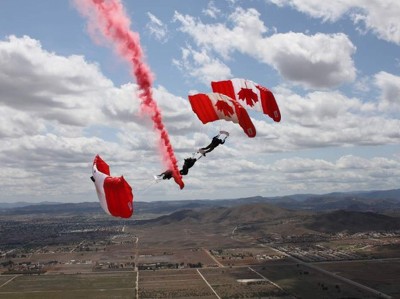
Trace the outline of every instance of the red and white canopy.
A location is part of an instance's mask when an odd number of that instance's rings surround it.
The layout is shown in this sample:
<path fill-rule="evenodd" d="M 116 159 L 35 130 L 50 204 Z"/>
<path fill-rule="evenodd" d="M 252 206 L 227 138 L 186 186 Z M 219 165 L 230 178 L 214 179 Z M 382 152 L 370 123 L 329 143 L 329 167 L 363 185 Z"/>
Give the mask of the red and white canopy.
<path fill-rule="evenodd" d="M 111 177 L 108 164 L 97 154 L 93 162 L 93 167 L 92 171 L 94 183 L 100 204 L 104 211 L 108 214 L 116 217 L 127 218 L 131 217 L 133 213 L 133 197 L 132 188 L 124 178 L 123 176 L 119 177 Z"/>
<path fill-rule="evenodd" d="M 193 110 L 196 114 L 203 124 L 219 120 L 231 121 L 240 125 L 246 134 L 250 137 L 254 137 L 256 134 L 256 130 L 246 110 L 234 99 L 219 93 L 213 93 L 203 94 L 189 95 L 189 100 Z"/>
<path fill-rule="evenodd" d="M 275 122 L 279 122 L 281 120 L 281 116 L 280 111 L 273 94 L 270 90 L 265 87 L 258 84 L 250 80 L 237 78 L 232 79 L 223 81 L 213 81 L 211 84 L 213 92 L 221 93 L 231 98 L 235 99 L 246 108 L 254 109 L 267 115 L 272 118 Z"/>

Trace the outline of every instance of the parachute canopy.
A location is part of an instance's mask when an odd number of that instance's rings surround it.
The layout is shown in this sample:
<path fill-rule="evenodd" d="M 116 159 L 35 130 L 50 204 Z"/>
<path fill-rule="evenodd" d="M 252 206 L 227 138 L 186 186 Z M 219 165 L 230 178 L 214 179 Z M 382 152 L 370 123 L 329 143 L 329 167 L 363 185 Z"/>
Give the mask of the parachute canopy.
<path fill-rule="evenodd" d="M 123 176 L 119 177 L 110 177 L 110 170 L 108 164 L 97 154 L 93 162 L 92 175 L 92 179 L 94 182 L 99 201 L 101 206 L 106 213 L 116 217 L 127 218 L 131 217 L 133 213 L 133 195 L 131 186 L 126 181 Z"/>
<path fill-rule="evenodd" d="M 240 125 L 249 137 L 255 137 L 256 133 L 256 129 L 247 112 L 234 98 L 218 93 L 210 93 L 206 94 L 200 93 L 201 94 L 190 95 L 188 96 L 192 109 L 196 114 L 203 124 L 223 119 L 227 121 L 231 121 Z"/>
<path fill-rule="evenodd" d="M 222 81 L 213 81 L 211 84 L 213 92 L 221 93 L 233 99 L 235 99 L 245 107 L 259 111 L 267 115 L 272 118 L 275 122 L 279 122 L 281 119 L 281 115 L 273 93 L 268 89 L 250 80 L 235 78 L 234 79 Z"/>

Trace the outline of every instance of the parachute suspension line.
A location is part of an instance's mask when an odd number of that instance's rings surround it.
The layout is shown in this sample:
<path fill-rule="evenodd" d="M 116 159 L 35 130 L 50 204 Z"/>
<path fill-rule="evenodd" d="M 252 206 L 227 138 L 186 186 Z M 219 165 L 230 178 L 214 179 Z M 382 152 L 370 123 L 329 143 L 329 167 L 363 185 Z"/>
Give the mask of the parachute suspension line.
<path fill-rule="evenodd" d="M 224 124 L 220 124 L 219 129 L 219 134 L 221 134 L 221 132 L 226 132 L 229 131 L 225 129 L 225 125 Z"/>
<path fill-rule="evenodd" d="M 149 179 L 150 180 L 146 180 L 147 184 L 145 183 L 143 187 L 140 189 L 135 189 L 136 193 L 142 193 L 148 189 L 152 186 L 159 183 L 160 181 L 161 183 L 161 180 Z"/>
<path fill-rule="evenodd" d="M 156 184 L 160 182 L 161 181 L 157 180 L 151 179 L 153 180 L 148 180 L 148 184 L 143 187 L 142 189 L 136 190 L 135 190 L 136 192 L 134 193 L 138 194 L 142 194 L 146 191 L 151 187 Z"/>

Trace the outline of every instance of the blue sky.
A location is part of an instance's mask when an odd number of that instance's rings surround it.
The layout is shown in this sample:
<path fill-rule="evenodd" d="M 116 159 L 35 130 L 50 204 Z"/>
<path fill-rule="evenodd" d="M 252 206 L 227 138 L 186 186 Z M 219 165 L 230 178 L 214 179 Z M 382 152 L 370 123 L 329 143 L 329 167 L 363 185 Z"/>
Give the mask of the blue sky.
<path fill-rule="evenodd" d="M 98 153 L 110 164 L 112 176 L 124 175 L 133 188 L 136 200 L 209 199 L 311 193 L 399 188 L 400 161 L 400 4 L 396 0 L 374 1 L 353 0 L 329 2 L 308 0 L 196 1 L 161 0 L 122 1 L 131 20 L 131 30 L 139 33 L 146 60 L 154 75 L 154 97 L 160 106 L 180 167 L 184 159 L 203 146 L 222 128 L 232 133 L 226 143 L 196 163 L 184 179 L 186 186 L 182 191 L 171 180 L 154 184 L 152 176 L 164 170 L 160 159 L 150 121 L 140 114 L 135 80 L 129 72 L 129 65 L 116 54 L 111 46 L 100 39 L 93 39 L 87 31 L 87 20 L 80 15 L 73 2 L 45 0 L 38 1 L 2 0 L 0 6 L 0 160 L 2 164 L 0 202 L 21 201 L 51 201 L 74 202 L 98 200 L 90 178 L 93 157 Z M 211 92 L 210 81 L 245 77 L 273 90 L 281 110 L 282 120 L 279 124 L 257 113 L 250 113 L 257 129 L 257 138 L 249 139 L 238 126 L 227 122 L 202 125 L 190 108 L 186 95 L 195 92 Z"/>

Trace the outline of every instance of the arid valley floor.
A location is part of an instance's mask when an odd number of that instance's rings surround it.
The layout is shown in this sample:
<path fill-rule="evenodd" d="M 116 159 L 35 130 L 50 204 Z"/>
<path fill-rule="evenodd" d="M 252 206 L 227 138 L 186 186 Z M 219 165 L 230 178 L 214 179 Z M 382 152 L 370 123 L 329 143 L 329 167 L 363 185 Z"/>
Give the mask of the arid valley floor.
<path fill-rule="evenodd" d="M 377 219 L 375 214 L 362 213 L 349 215 L 343 211 L 328 213 L 324 223 L 312 213 L 305 211 L 293 211 L 262 203 L 228 207 L 214 207 L 203 209 L 182 209 L 157 218 L 122 220 L 103 215 L 101 211 L 92 211 L 43 213 L 38 209 L 34 212 L 9 212 L 0 214 L 1 243 L 0 276 L 0 299 L 28 298 L 211 298 L 400 298 L 400 230 L 396 227 L 380 227 L 387 219 Z M 329 230 L 329 216 L 341 222 L 341 217 L 353 219 L 352 229 Z M 358 216 L 362 221 L 377 222 L 378 229 L 355 229 Z M 316 225 L 325 228 L 317 230 Z M 398 221 L 397 217 L 389 218 Z"/>

